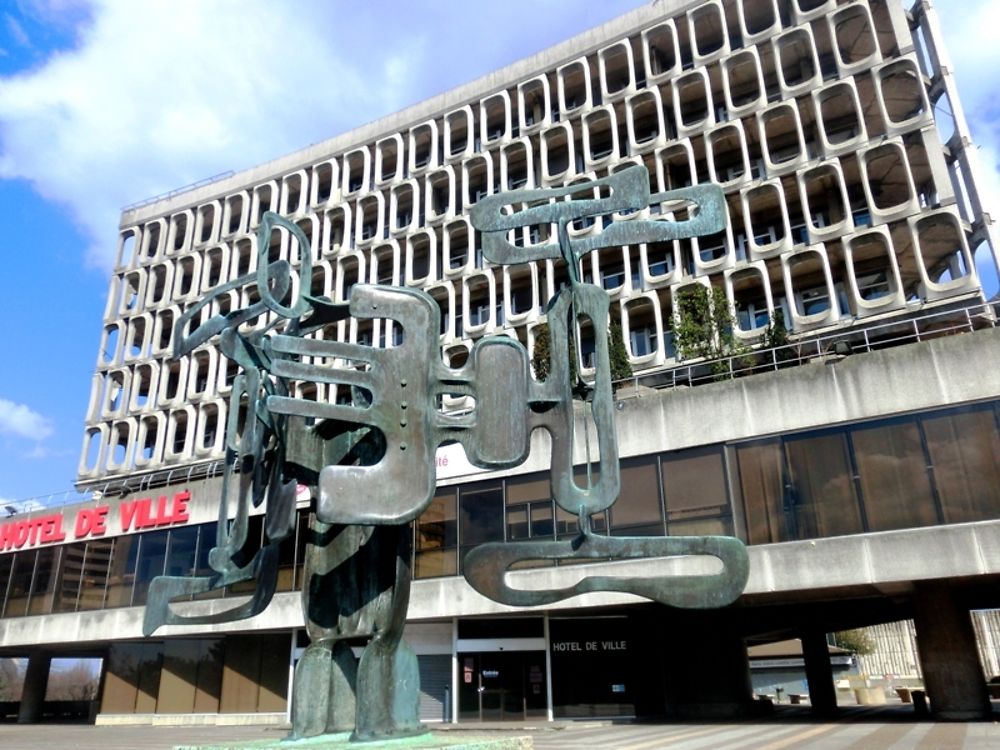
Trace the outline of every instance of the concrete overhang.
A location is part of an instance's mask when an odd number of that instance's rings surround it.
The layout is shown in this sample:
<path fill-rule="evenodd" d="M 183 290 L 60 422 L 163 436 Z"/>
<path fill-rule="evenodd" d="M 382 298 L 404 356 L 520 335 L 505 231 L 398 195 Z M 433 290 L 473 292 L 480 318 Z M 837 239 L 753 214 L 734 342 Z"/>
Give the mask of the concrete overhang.
<path fill-rule="evenodd" d="M 753 546 L 750 550 L 750 577 L 744 593 L 735 606 L 764 606 L 843 597 L 906 595 L 914 581 L 975 578 L 1000 574 L 1000 521 L 988 521 Z M 143 608 L 136 607 L 0 620 L 0 652 L 11 652 L 42 644 L 78 648 L 109 641 L 141 639 Z M 612 606 L 645 601 L 633 595 L 613 592 L 585 594 L 542 608 L 517 608 L 498 604 L 475 592 L 461 576 L 413 582 L 408 621 L 549 611 L 560 612 L 581 608 Z M 527 589 L 566 588 L 585 575 L 666 577 L 715 573 L 719 569 L 715 558 L 687 557 L 604 563 L 514 571 L 507 574 L 508 585 Z M 284 629 L 304 626 L 298 593 L 278 593 L 267 611 L 249 620 L 210 626 L 166 626 L 155 634 L 156 638 Z M 240 599 L 224 599 L 178 604 L 177 610 L 189 614 L 209 614 L 233 607 Z"/>

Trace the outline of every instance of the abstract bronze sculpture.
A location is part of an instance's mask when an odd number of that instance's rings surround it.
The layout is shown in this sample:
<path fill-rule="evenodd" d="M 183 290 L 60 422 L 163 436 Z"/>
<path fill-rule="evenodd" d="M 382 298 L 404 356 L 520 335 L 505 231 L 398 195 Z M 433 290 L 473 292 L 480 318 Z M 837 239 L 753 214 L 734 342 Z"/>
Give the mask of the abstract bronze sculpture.
<path fill-rule="evenodd" d="M 570 382 L 569 351 L 581 321 L 588 321 L 596 333 L 609 330 L 609 299 L 604 290 L 579 280 L 581 255 L 602 247 L 685 238 L 721 231 L 727 218 L 722 192 L 717 186 L 700 186 L 650 195 L 648 170 L 635 165 L 606 178 L 564 188 L 514 191 L 484 198 L 471 210 L 471 222 L 482 234 L 484 257 L 502 265 L 551 258 L 566 262 L 570 283 L 558 291 L 546 310 L 553 343 L 549 376 L 541 383 L 530 376 L 526 348 L 508 336 L 485 337 L 474 345 L 467 364 L 456 370 L 443 365 L 438 343 L 440 309 L 427 294 L 403 288 L 357 285 L 344 305 L 308 293 L 313 253 L 301 228 L 274 214 L 264 213 L 258 232 L 258 271 L 218 287 L 177 320 L 174 356 L 185 356 L 217 336 L 220 350 L 240 366 L 230 398 L 223 491 L 210 577 L 159 577 L 151 584 L 144 624 L 147 636 L 163 624 L 209 624 L 253 616 L 266 608 L 276 590 L 278 545 L 294 532 L 297 484 L 311 486 L 316 499 L 309 525 L 302 602 L 310 644 L 296 668 L 293 691 L 293 738 L 351 730 L 360 741 L 422 732 L 418 716 L 419 684 L 416 657 L 402 639 L 410 584 L 410 523 L 430 504 L 435 492 L 434 453 L 442 443 L 459 442 L 473 465 L 489 469 L 511 468 L 527 460 L 533 430 L 546 429 L 552 441 L 551 484 L 554 502 L 579 519 L 579 534 L 573 540 L 482 544 L 468 553 L 462 569 L 469 584 L 495 601 L 517 606 L 542 605 L 589 591 L 624 591 L 677 607 L 720 607 L 742 593 L 749 572 L 743 543 L 728 537 L 609 537 L 592 532 L 592 516 L 610 507 L 619 495 L 620 481 L 607 336 L 595 335 L 594 384 Z M 722 561 L 720 574 L 662 578 L 588 577 L 565 589 L 527 591 L 508 587 L 504 572 L 518 561 L 662 557 L 706 554 Z M 388 349 L 307 337 L 345 317 L 389 320 L 402 329 L 402 340 Z M 574 393 L 586 391 L 597 433 L 598 479 L 581 488 L 574 479 Z M 171 609 L 170 600 L 253 579 L 257 587 L 248 601 L 212 615 L 185 616 Z M 255 284 L 259 302 L 194 325 L 203 308 L 220 294 Z M 350 403 L 329 403 L 292 397 L 295 381 L 350 387 Z M 289 232 L 298 244 L 297 279 L 288 260 L 267 261 L 274 228 Z M 507 241 L 509 231 L 537 225 L 555 225 L 557 242 L 525 246 Z M 607 222 L 602 232 L 572 239 L 568 227 L 576 221 L 640 212 L 638 216 Z M 247 551 L 250 509 L 263 504 L 266 545 Z M 476 408 L 466 413 L 448 413 L 437 406 L 442 395 L 473 396 Z M 368 639 L 360 660 L 354 658 L 347 639 Z M 248 332 L 241 325 L 272 318 Z M 672 221 L 672 211 L 688 217 Z"/>

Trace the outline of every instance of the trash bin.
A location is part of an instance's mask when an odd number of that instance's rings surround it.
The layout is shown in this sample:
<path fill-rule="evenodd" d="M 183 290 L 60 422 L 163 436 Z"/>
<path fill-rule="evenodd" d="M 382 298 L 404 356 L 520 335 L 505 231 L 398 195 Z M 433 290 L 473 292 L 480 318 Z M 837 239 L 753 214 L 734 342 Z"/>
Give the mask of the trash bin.
<path fill-rule="evenodd" d="M 911 696 L 915 714 L 920 717 L 925 717 L 929 716 L 929 709 L 925 691 L 921 690 L 911 690 Z"/>

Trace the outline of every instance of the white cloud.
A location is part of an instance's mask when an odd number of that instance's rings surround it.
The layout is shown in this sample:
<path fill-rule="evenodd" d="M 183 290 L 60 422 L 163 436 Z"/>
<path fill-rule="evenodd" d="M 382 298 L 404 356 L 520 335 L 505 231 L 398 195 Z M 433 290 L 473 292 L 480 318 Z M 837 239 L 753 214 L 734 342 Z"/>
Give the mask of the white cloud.
<path fill-rule="evenodd" d="M 25 405 L 0 398 L 0 432 L 36 441 L 44 440 L 53 433 L 53 427 L 50 420 Z"/>
<path fill-rule="evenodd" d="M 264 0 L 221 0 L 211 3 L 151 2 L 138 5 L 128 0 L 97 0 L 89 20 L 78 29 L 78 47 L 52 55 L 42 66 L 0 80 L 0 177 L 28 179 L 44 198 L 65 205 L 92 242 L 86 257 L 91 264 L 108 269 L 113 261 L 115 233 L 121 206 L 228 169 L 241 169 L 334 134 L 347 127 L 337 123 L 371 119 L 398 106 L 397 97 L 408 86 L 407 66 L 390 58 L 369 70 L 367 60 L 338 57 L 332 6 L 319 0 L 294 4 L 294 9 Z"/>
<path fill-rule="evenodd" d="M 120 207 L 230 169 L 241 170 L 341 133 L 507 64 L 640 4 L 640 0 L 614 0 L 581 4 L 574 0 L 511 0 L 502 7 L 485 5 L 469 12 L 449 0 L 364 4 L 306 0 L 282 4 L 267 0 L 145 0 L 16 0 L 22 14 L 32 17 L 38 28 L 70 28 L 76 45 L 51 55 L 39 65 L 0 80 L 0 178 L 27 179 L 42 197 L 65 207 L 90 241 L 85 255 L 89 264 L 107 271 L 113 262 Z M 526 26 L 521 19 L 529 11 L 538 22 Z"/>

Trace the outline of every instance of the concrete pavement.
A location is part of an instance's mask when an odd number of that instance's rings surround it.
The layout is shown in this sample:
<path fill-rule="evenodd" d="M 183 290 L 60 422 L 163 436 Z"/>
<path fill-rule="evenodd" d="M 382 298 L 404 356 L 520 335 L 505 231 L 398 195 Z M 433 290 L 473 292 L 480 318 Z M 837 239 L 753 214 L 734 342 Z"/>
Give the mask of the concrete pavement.
<path fill-rule="evenodd" d="M 770 718 L 754 721 L 702 723 L 568 722 L 547 723 L 432 726 L 434 731 L 453 736 L 457 732 L 494 737 L 532 735 L 536 750 L 575 750 L 579 748 L 599 748 L 603 750 L 851 750 L 992 750 L 1000 747 L 1000 713 L 995 721 L 942 723 L 916 719 L 910 706 L 843 708 L 835 721 L 812 720 L 806 708 L 783 706 Z M 33 725 L 0 724 L 0 749 L 9 750 L 168 750 L 176 745 L 217 743 L 228 740 L 278 739 L 288 731 L 278 727 L 163 727 L 141 726 L 124 727 L 63 724 Z"/>

